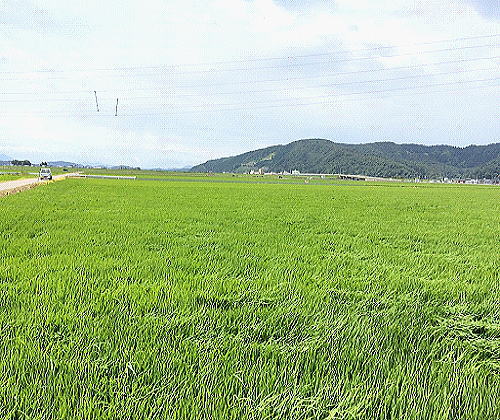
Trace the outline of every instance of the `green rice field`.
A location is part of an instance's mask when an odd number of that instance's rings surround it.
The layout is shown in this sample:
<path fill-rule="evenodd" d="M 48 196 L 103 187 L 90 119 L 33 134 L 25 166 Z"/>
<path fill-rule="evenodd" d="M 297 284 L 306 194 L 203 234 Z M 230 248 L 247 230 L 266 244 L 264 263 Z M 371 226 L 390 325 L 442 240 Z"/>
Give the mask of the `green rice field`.
<path fill-rule="evenodd" d="M 342 183 L 287 183 L 213 182 L 217 177 L 201 177 L 195 182 L 186 177 L 183 182 L 134 180 L 68 179 L 0 199 L 0 419 L 13 419 L 500 419 L 500 190 L 497 186 Z"/>

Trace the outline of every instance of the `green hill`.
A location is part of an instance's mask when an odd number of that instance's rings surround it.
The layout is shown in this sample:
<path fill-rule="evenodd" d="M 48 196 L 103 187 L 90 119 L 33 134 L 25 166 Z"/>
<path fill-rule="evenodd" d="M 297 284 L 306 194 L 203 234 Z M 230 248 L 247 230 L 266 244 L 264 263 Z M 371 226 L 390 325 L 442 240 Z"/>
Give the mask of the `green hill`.
<path fill-rule="evenodd" d="M 345 144 L 323 139 L 306 139 L 293 142 L 289 144 L 272 146 L 231 157 L 212 160 L 192 168 L 192 172 L 230 172 L 241 173 L 260 169 L 275 172 L 298 170 L 303 173 L 344 173 L 386 177 L 417 177 L 426 178 L 449 177 L 470 177 L 493 178 L 498 177 L 500 172 L 500 143 L 481 146 L 472 145 L 463 148 L 445 145 L 428 146 L 414 144 L 398 144 L 390 142 L 382 142 L 362 144 Z"/>

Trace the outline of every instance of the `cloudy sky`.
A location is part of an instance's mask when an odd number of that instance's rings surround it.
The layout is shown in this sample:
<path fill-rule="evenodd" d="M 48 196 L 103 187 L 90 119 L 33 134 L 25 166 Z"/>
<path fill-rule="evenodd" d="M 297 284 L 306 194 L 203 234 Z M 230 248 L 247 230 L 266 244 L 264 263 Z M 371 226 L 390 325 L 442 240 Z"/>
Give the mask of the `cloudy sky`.
<path fill-rule="evenodd" d="M 189 0 L 110 1 L 0 0 L 0 154 L 31 160 L 67 160 L 85 163 L 126 164 L 147 167 L 178 167 L 302 138 L 327 138 L 339 142 L 354 143 L 385 141 L 456 145 L 483 144 L 500 141 L 499 94 L 500 34 L 500 0 Z"/>

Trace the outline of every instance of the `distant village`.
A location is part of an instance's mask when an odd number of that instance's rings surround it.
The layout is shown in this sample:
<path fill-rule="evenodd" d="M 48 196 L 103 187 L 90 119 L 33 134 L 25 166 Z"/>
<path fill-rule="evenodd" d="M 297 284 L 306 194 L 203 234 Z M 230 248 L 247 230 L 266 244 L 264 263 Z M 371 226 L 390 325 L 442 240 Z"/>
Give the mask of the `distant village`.
<path fill-rule="evenodd" d="M 433 183 L 456 184 L 492 185 L 496 185 L 500 184 L 500 178 L 491 179 L 485 178 L 481 179 L 465 178 L 450 178 L 446 177 L 439 179 L 406 178 L 388 178 L 362 175 L 334 173 L 329 174 L 309 173 L 302 173 L 298 170 L 285 171 L 281 172 L 266 172 L 262 167 L 257 170 L 252 170 L 247 173 L 251 175 L 255 175 L 292 176 L 299 176 L 309 178 L 319 177 L 323 179 L 328 177 L 332 177 L 345 180 L 360 181 L 385 182 L 409 182 L 418 183 L 422 182 Z"/>

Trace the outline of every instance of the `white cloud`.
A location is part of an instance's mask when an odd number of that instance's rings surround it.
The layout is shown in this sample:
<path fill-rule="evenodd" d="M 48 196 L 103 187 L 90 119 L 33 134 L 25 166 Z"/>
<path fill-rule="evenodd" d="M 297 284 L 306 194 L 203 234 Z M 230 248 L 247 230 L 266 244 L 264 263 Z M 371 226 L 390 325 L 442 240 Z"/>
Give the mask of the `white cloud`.
<path fill-rule="evenodd" d="M 33 158 L 48 154 L 59 159 L 155 166 L 192 163 L 257 147 L 307 136 L 333 138 L 339 141 L 358 141 L 384 139 L 399 141 L 453 142 L 457 140 L 452 128 L 458 117 L 468 119 L 460 110 L 469 109 L 470 123 L 464 122 L 460 139 L 462 143 L 498 141 L 498 100 L 494 90 L 484 90 L 485 94 L 433 94 L 432 108 L 423 96 L 395 97 L 389 100 L 376 99 L 382 94 L 367 95 L 368 99 L 338 95 L 424 84 L 496 77 L 498 60 L 472 61 L 456 65 L 423 67 L 419 72 L 434 73 L 470 69 L 474 72 L 391 82 L 324 87 L 318 85 L 416 75 L 415 70 L 328 76 L 335 72 L 356 71 L 500 55 L 498 46 L 429 53 L 420 52 L 456 46 L 495 44 L 499 38 L 421 45 L 426 42 L 497 33 L 496 21 L 488 18 L 473 1 L 339 0 L 332 2 L 310 1 L 291 7 L 280 0 L 217 0 L 206 2 L 195 0 L 165 0 L 110 2 L 91 0 L 85 2 L 37 1 L 19 3 L 8 0 L 1 4 L 5 15 L 0 21 L 0 72 L 20 72 L 43 69 L 63 70 L 55 73 L 0 73 L 4 93 L 0 97 L 5 113 L 0 125 L 0 153 Z M 280 103 L 325 101 L 336 100 L 335 105 L 277 107 Z M 377 51 L 358 51 L 366 48 L 391 45 L 404 47 L 383 51 L 396 57 L 380 58 Z M 165 65 L 174 67 L 111 71 L 94 71 L 105 68 Z M 282 57 L 308 55 L 308 57 L 263 61 L 239 61 L 256 57 Z M 180 63 L 200 63 L 237 59 L 235 63 L 188 66 L 176 66 Z M 98 90 L 101 112 L 96 115 L 93 90 Z M 115 97 L 120 97 L 119 116 L 113 118 Z M 372 60 L 345 61 L 373 54 Z M 251 80 L 282 80 L 278 82 L 247 83 Z M 313 55 L 337 51 L 328 57 Z M 408 100 L 413 101 L 413 111 L 408 111 Z M 438 131 L 436 119 L 443 122 Z M 221 71 L 249 67 L 253 69 Z"/>

